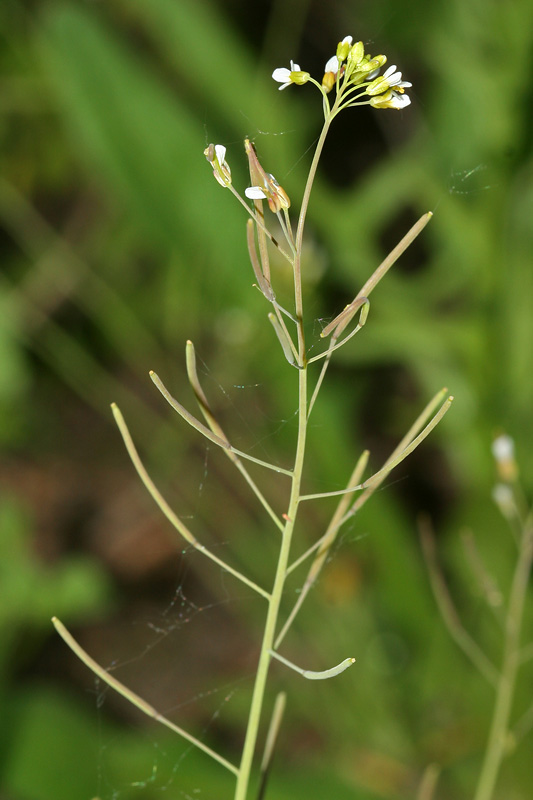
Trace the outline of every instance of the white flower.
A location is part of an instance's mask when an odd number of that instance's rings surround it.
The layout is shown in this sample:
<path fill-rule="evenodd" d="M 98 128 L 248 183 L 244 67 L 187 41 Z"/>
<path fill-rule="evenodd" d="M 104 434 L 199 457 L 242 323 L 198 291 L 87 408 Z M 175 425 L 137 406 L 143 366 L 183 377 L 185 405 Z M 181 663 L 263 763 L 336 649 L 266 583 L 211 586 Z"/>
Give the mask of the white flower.
<path fill-rule="evenodd" d="M 326 73 L 331 72 L 336 74 L 339 68 L 339 61 L 336 55 L 334 55 L 327 61 L 323 71 Z"/>
<path fill-rule="evenodd" d="M 212 167 L 214 176 L 218 183 L 224 187 L 230 186 L 232 182 L 231 175 L 231 171 L 229 166 L 225 159 L 226 151 L 226 147 L 219 144 L 215 145 L 211 144 L 203 151 L 206 158 Z"/>
<path fill-rule="evenodd" d="M 510 436 L 503 434 L 496 437 L 492 443 L 492 452 L 494 457 L 497 462 L 503 462 L 508 461 L 514 458 L 514 441 Z"/>
<path fill-rule="evenodd" d="M 366 92 L 371 95 L 376 95 L 383 94 L 391 89 L 395 89 L 396 93 L 403 94 L 405 88 L 413 86 L 410 82 L 402 80 L 402 72 L 396 71 L 396 66 L 392 65 L 387 69 L 383 75 L 376 77 L 372 80 L 370 80 L 377 73 L 373 70 L 366 78 L 367 82 L 370 81 Z"/>
<path fill-rule="evenodd" d="M 247 198 L 254 199 L 267 199 L 267 195 L 261 187 L 257 186 L 253 186 L 245 189 L 245 194 Z M 280 87 L 283 88 L 285 87 Z"/>
<path fill-rule="evenodd" d="M 400 110 L 408 106 L 412 102 L 409 96 L 403 93 L 399 93 L 393 90 L 392 91 L 392 96 L 388 103 L 387 107 Z"/>
<path fill-rule="evenodd" d="M 279 184 L 273 175 L 268 173 L 264 173 L 264 186 L 255 185 L 245 189 L 245 194 L 248 198 L 256 200 L 261 199 L 267 199 L 271 212 L 276 213 L 282 208 L 288 209 L 290 206 L 290 200 L 286 192 Z"/>
<path fill-rule="evenodd" d="M 408 106 L 411 102 L 411 101 L 408 95 L 390 89 L 385 92 L 376 96 L 372 96 L 368 102 L 372 106 L 376 108 L 390 108 L 400 110 Z"/>
<path fill-rule="evenodd" d="M 383 78 L 391 88 L 393 87 L 397 87 L 401 89 L 406 88 L 412 87 L 412 83 L 402 80 L 402 72 L 396 72 L 396 65 L 391 65 L 383 74 Z"/>
<path fill-rule="evenodd" d="M 515 457 L 515 444 L 513 439 L 506 434 L 500 434 L 492 441 L 492 453 L 495 460 L 498 474 L 500 480 L 507 484 L 514 482 L 518 476 L 518 466 Z"/>
<path fill-rule="evenodd" d="M 377 69 L 367 75 L 366 81 L 369 82 L 365 93 L 371 96 L 370 104 L 374 107 L 379 108 L 391 108 L 399 110 L 408 106 L 411 102 L 410 98 L 405 94 L 405 89 L 411 87 L 412 83 L 402 80 L 402 73 L 396 70 L 396 65 L 390 65 L 381 76 L 373 77 L 377 75 Z"/>
<path fill-rule="evenodd" d="M 218 160 L 220 164 L 223 164 L 225 160 L 226 151 L 226 147 L 222 145 L 218 144 L 216 145 L 215 146 L 215 153 Z"/>
<path fill-rule="evenodd" d="M 500 483 L 493 488 L 492 497 L 503 516 L 508 519 L 512 519 L 516 514 L 516 507 L 512 490 L 508 485 Z"/>
<path fill-rule="evenodd" d="M 297 73 L 301 72 L 299 64 L 294 63 L 291 59 L 290 63 L 291 67 L 290 70 L 286 68 L 278 68 L 274 70 L 272 74 L 272 78 L 276 81 L 282 83 L 283 85 L 279 87 L 280 91 L 286 88 L 291 85 L 294 81 L 292 77 L 293 73 Z"/>

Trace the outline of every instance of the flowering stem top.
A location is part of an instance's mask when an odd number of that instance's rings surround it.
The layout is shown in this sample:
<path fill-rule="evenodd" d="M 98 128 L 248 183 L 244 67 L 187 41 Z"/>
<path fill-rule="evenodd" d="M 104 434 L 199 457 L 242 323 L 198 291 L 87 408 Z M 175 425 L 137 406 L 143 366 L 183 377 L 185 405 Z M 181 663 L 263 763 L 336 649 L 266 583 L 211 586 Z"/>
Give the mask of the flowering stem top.
<path fill-rule="evenodd" d="M 301 70 L 298 64 L 291 61 L 291 68 L 277 68 L 272 75 L 273 79 L 282 84 L 278 89 L 282 90 L 293 84 L 300 85 L 309 82 L 317 86 L 323 96 L 325 117 L 334 116 L 345 108 L 367 104 L 377 108 L 403 109 L 410 104 L 410 99 L 405 90 L 413 85 L 409 82 L 402 80 L 402 75 L 393 64 L 380 76 L 380 71 L 386 62 L 386 56 L 382 55 L 372 56 L 364 51 L 364 44 L 360 41 L 352 45 L 353 37 L 347 36 L 338 44 L 336 52 L 326 63 L 321 84 L 307 72 Z M 335 86 L 336 92 L 334 103 L 330 105 L 328 95 Z"/>
<path fill-rule="evenodd" d="M 289 215 L 290 198 L 274 176 L 263 168 L 252 141 L 245 139 L 245 150 L 248 158 L 251 184 L 245 191 L 245 199 L 233 186 L 230 167 L 226 160 L 226 148 L 222 145 L 210 145 L 203 151 L 218 183 L 229 190 L 245 208 L 250 217 L 248 231 L 248 248 L 258 287 L 268 301 L 273 304 L 275 329 L 290 363 L 302 370 L 307 365 L 302 324 L 303 314 L 301 263 L 304 229 L 308 206 L 315 175 L 330 125 L 340 111 L 354 106 L 369 105 L 377 109 L 403 109 L 411 103 L 405 90 L 413 85 L 402 79 L 402 73 L 393 65 L 381 72 L 387 60 L 385 55 L 373 56 L 365 51 L 363 42 L 359 41 L 354 44 L 352 36 L 347 36 L 337 44 L 336 54 L 327 60 L 321 83 L 291 59 L 289 68 L 276 68 L 271 75 L 280 85 L 282 91 L 292 84 L 301 85 L 311 83 L 317 87 L 323 98 L 324 125 L 318 140 L 301 201 L 299 217 L 294 232 Z M 277 303 L 271 282 L 267 239 L 291 265 L 294 279 L 294 308 L 288 312 Z M 286 241 L 285 245 L 272 235 L 263 212 L 264 199 L 272 213 L 276 215 Z M 297 343 L 293 342 L 285 326 L 286 317 L 297 323 Z M 246 198 L 253 201 L 250 207 Z"/>

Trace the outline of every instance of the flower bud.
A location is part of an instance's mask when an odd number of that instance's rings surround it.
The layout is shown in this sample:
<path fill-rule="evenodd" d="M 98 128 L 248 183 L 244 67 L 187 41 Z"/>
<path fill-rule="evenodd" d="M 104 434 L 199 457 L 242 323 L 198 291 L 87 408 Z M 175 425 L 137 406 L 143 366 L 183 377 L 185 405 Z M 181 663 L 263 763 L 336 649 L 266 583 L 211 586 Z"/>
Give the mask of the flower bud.
<path fill-rule="evenodd" d="M 382 94 L 386 92 L 390 87 L 386 80 L 383 76 L 379 76 L 379 77 L 370 82 L 366 89 L 366 93 L 371 96 Z"/>
<path fill-rule="evenodd" d="M 333 72 L 326 72 L 323 77 L 322 82 L 322 86 L 328 94 L 335 85 L 336 81 L 336 74 Z"/>
<path fill-rule="evenodd" d="M 340 64 L 346 60 L 346 59 L 350 50 L 353 39 L 353 36 L 347 36 L 340 42 L 337 47 L 336 56 Z"/>
<path fill-rule="evenodd" d="M 347 64 L 348 68 L 352 69 L 357 67 L 364 57 L 364 46 L 361 40 L 351 47 L 347 57 Z"/>

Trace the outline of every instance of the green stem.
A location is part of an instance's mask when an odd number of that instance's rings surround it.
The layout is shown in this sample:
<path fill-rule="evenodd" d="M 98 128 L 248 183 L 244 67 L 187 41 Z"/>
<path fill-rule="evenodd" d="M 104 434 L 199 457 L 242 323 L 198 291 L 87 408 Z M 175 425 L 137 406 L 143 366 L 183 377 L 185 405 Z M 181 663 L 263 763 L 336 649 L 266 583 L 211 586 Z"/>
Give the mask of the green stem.
<path fill-rule="evenodd" d="M 533 517 L 526 522 L 523 532 L 520 551 L 513 578 L 506 619 L 503 663 L 498 685 L 489 738 L 474 800 L 491 800 L 507 745 L 511 712 L 517 676 L 521 658 L 520 639 L 526 595 L 533 557 Z"/>
<path fill-rule="evenodd" d="M 311 192 L 317 169 L 327 134 L 334 115 L 333 111 L 326 119 L 317 143 L 302 199 L 301 208 L 296 232 L 295 243 L 296 252 L 294 262 L 295 305 L 296 317 L 301 322 L 303 313 L 301 277 L 301 258 L 304 228 Z"/>
<path fill-rule="evenodd" d="M 235 793 L 235 800 L 246 800 L 253 758 L 255 751 L 266 684 L 271 657 L 281 601 L 286 578 L 291 544 L 299 501 L 301 480 L 303 471 L 307 421 L 307 368 L 298 371 L 299 381 L 299 414 L 298 437 L 294 471 L 286 523 L 282 536 L 282 542 L 264 630 L 263 638 L 250 709 L 249 717 Z"/>
<path fill-rule="evenodd" d="M 300 489 L 303 471 L 308 418 L 307 383 L 307 374 L 303 317 L 303 303 L 301 277 L 301 260 L 304 226 L 312 188 L 318 164 L 333 115 L 327 117 L 318 141 L 303 195 L 295 240 L 294 273 L 295 310 L 297 320 L 299 401 L 297 442 L 294 468 L 292 472 L 291 493 L 272 591 L 270 596 L 261 649 L 252 697 L 248 722 L 234 796 L 235 800 L 246 800 L 253 759 L 256 746 L 269 666 L 272 657 L 270 652 L 274 647 L 274 642 L 283 592 L 287 575 L 292 538 L 300 499 Z"/>

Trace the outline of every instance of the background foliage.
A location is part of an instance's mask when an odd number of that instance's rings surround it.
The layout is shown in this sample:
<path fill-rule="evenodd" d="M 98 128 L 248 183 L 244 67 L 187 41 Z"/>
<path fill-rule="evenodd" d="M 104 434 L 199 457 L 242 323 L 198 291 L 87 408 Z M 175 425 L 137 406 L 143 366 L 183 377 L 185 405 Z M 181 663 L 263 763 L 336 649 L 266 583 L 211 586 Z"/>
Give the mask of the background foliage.
<path fill-rule="evenodd" d="M 490 497 L 494 477 L 489 442 L 501 428 L 515 437 L 526 491 L 532 488 L 533 164 L 530 114 L 532 43 L 528 0 L 468 0 L 402 5 L 392 0 L 244 4 L 241 0 L 110 0 L 106 2 L 4 0 L 0 7 L 1 52 L 0 303 L 0 436 L 1 440 L 0 581 L 1 780 L 14 800 L 76 800 L 89 797 L 154 798 L 166 787 L 175 796 L 223 797 L 221 770 L 145 721 L 115 697 L 104 696 L 51 630 L 51 614 L 73 627 L 86 648 L 104 664 L 121 663 L 120 679 L 186 726 L 237 753 L 256 654 L 256 606 L 229 581 L 189 553 L 183 555 L 139 486 L 112 423 L 109 401 L 119 402 L 151 470 L 182 514 L 193 515 L 203 538 L 227 550 L 258 579 L 267 580 L 275 553 L 245 490 L 230 482 L 222 461 L 168 413 L 146 375 L 154 367 L 179 397 L 188 398 L 182 347 L 190 337 L 205 365 L 204 384 L 237 446 L 283 460 L 293 437 L 294 375 L 281 363 L 246 256 L 243 213 L 215 183 L 201 151 L 211 141 L 226 143 L 236 184 L 246 185 L 242 139 L 249 135 L 296 205 L 322 115 L 318 95 L 308 86 L 277 93 L 270 71 L 293 59 L 317 76 L 340 38 L 350 33 L 397 64 L 414 85 L 412 106 L 402 114 L 349 110 L 335 124 L 312 200 L 309 221 L 307 307 L 317 322 L 338 312 L 419 214 L 432 209 L 436 217 L 373 297 L 369 323 L 355 343 L 341 351 L 316 413 L 311 491 L 341 485 L 362 447 L 370 447 L 374 466 L 389 451 L 430 396 L 446 383 L 457 397 L 453 410 L 428 444 L 403 467 L 346 534 L 289 642 L 294 660 L 319 669 L 354 653 L 358 665 L 341 679 L 311 687 L 275 668 L 272 688 L 288 687 L 291 699 L 270 797 L 411 798 L 424 766 L 433 761 L 443 766 L 440 797 L 470 798 L 486 737 L 492 694 L 449 640 L 435 609 L 417 539 L 417 514 L 431 514 L 452 590 L 469 627 L 498 660 L 498 632 L 487 617 L 461 548 L 459 529 L 473 528 L 487 567 L 505 587 L 515 553 Z M 500 798 L 524 798 L 532 791 L 528 740 L 510 754 L 501 779 Z M 307 542 L 319 533 L 328 508 L 309 511 Z M 531 669 L 526 664 L 516 714 L 526 712 Z M 266 488 L 274 499 L 284 488 L 274 479 Z"/>

